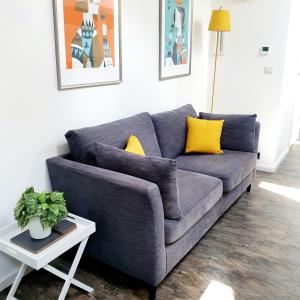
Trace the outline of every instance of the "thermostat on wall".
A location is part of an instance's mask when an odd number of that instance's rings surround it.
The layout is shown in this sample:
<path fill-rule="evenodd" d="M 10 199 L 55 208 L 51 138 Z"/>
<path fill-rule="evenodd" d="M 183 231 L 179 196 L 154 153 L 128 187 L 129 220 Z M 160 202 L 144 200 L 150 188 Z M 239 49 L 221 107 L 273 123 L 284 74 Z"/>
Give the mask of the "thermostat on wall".
<path fill-rule="evenodd" d="M 270 46 L 262 46 L 261 48 L 261 52 L 260 50 L 262 56 L 266 56 L 270 54 Z"/>

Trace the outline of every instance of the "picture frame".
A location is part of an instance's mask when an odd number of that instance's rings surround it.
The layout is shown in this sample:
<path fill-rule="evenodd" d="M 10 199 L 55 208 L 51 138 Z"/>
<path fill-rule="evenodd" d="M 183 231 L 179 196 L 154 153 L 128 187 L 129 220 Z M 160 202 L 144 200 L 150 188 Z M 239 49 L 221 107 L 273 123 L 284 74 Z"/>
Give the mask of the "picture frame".
<path fill-rule="evenodd" d="M 160 0 L 159 35 L 159 80 L 166 80 L 191 75 L 192 55 L 192 44 L 193 22 L 193 0 Z"/>
<path fill-rule="evenodd" d="M 114 84 L 118 84 L 122 82 L 122 53 L 121 30 L 121 0 L 53 0 L 53 9 L 55 32 L 56 60 L 58 89 L 61 90 L 86 87 Z"/>

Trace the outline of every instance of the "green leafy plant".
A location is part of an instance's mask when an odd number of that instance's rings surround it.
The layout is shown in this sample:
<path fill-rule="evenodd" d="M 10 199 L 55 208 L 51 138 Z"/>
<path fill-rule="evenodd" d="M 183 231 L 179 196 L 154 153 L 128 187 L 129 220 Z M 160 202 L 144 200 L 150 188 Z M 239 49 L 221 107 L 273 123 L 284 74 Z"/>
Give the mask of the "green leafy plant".
<path fill-rule="evenodd" d="M 35 192 L 33 187 L 26 188 L 26 190 L 18 201 L 16 206 L 14 210 L 14 216 L 18 223 L 18 226 L 22 229 L 27 226 L 30 220 L 35 217 L 39 217 L 43 229 L 51 228 L 61 220 L 67 217 L 68 212 L 66 206 L 66 202 L 64 198 L 64 194 L 60 192 L 55 192 L 49 193 L 43 192 L 41 193 Z"/>

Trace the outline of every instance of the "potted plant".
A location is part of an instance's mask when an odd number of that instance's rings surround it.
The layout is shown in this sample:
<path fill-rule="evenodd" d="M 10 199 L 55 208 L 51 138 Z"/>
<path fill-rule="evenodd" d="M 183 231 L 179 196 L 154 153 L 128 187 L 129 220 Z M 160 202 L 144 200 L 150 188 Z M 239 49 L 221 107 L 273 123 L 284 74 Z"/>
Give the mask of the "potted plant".
<path fill-rule="evenodd" d="M 31 237 L 34 239 L 42 239 L 47 237 L 51 234 L 53 226 L 63 219 L 67 217 L 68 212 L 66 207 L 66 203 L 64 198 L 64 194 L 60 192 L 53 192 L 49 193 L 43 192 L 41 193 L 35 192 L 33 187 L 29 187 L 22 195 L 17 204 L 14 210 L 14 215 L 19 227 L 23 229 L 28 225 Z"/>

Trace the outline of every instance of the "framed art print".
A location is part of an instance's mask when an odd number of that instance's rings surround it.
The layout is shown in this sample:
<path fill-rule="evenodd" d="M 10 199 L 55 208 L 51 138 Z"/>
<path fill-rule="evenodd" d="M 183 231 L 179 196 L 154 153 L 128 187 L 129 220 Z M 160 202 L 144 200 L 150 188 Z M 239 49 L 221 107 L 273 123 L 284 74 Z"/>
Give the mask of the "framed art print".
<path fill-rule="evenodd" d="M 160 0 L 160 80 L 170 79 L 176 77 L 191 75 L 191 56 L 192 34 L 192 18 L 193 0 Z"/>
<path fill-rule="evenodd" d="M 57 69 L 58 75 L 58 83 L 59 89 L 65 89 L 119 83 L 122 81 L 122 72 L 121 51 L 120 0 L 53 0 L 56 40 Z"/>

